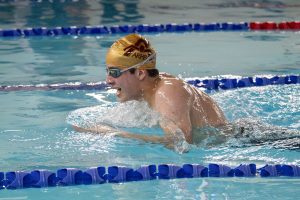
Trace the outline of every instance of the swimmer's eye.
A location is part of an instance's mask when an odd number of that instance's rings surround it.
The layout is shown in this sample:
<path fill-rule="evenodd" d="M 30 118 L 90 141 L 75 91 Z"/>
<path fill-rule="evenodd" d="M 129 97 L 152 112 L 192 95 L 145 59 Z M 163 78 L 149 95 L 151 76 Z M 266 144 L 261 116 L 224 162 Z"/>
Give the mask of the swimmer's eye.
<path fill-rule="evenodd" d="M 111 67 L 106 69 L 107 73 L 107 75 L 108 75 L 114 78 L 117 78 L 122 75 L 122 73 L 120 69 L 118 68 L 113 68 Z"/>

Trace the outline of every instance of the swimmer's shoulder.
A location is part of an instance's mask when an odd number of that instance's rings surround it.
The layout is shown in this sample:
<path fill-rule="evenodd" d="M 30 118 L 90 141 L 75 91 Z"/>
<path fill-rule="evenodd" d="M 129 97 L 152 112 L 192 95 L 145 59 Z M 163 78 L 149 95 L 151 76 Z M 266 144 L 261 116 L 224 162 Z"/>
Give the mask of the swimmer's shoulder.
<path fill-rule="evenodd" d="M 176 78 L 174 76 L 165 72 L 160 72 L 159 74 L 160 78 Z"/>
<path fill-rule="evenodd" d="M 166 73 L 162 73 L 164 74 L 160 74 L 160 82 L 158 87 L 158 91 L 163 92 L 168 95 L 172 95 L 170 94 L 177 95 L 181 95 L 182 97 L 187 96 L 189 96 L 190 92 L 186 90 L 189 88 L 189 85 L 181 79 L 179 78 Z"/>
<path fill-rule="evenodd" d="M 185 93 L 199 95 L 201 96 L 206 94 L 200 90 L 198 90 L 193 86 L 189 84 L 185 81 L 182 79 L 166 73 L 160 73 L 160 77 L 162 84 L 159 84 L 164 88 L 171 89 L 177 92 L 181 93 Z"/>
<path fill-rule="evenodd" d="M 183 80 L 179 78 L 169 74 L 165 73 L 160 73 L 159 77 L 160 77 L 162 83 L 163 83 L 162 85 L 170 86 L 172 85 L 176 87 L 181 86 L 182 86 L 186 83 Z"/>

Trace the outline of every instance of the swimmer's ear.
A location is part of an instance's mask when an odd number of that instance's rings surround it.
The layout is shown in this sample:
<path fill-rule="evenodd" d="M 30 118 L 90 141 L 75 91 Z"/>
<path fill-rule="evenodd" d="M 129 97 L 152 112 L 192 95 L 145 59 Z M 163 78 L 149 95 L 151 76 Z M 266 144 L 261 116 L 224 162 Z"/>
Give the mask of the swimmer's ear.
<path fill-rule="evenodd" d="M 147 73 L 146 70 L 142 69 L 141 70 L 137 70 L 137 74 L 136 74 L 139 80 L 143 80 L 146 76 Z"/>

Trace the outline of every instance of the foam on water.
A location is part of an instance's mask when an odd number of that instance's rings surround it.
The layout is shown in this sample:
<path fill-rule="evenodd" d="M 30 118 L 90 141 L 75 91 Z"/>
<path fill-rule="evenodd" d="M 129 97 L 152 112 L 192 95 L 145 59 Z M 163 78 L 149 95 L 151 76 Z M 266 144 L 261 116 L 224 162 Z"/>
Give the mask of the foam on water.
<path fill-rule="evenodd" d="M 238 119 L 249 118 L 256 119 L 263 122 L 271 125 L 275 124 L 278 126 L 286 127 L 291 129 L 293 128 L 299 130 L 300 117 L 300 94 L 299 92 L 300 88 L 300 84 L 290 85 L 276 85 L 272 86 L 256 87 L 246 88 L 224 91 L 218 92 L 211 95 L 218 103 L 220 105 L 229 121 L 234 121 Z"/>
<path fill-rule="evenodd" d="M 70 113 L 67 118 L 67 123 L 81 127 L 91 127 L 98 124 L 106 124 L 115 127 L 119 127 L 128 128 L 133 127 L 137 128 L 142 127 L 148 127 L 150 128 L 158 125 L 159 119 L 160 119 L 159 114 L 151 110 L 146 102 L 140 101 L 130 101 L 123 103 L 114 103 L 96 106 L 78 109 Z"/>
<path fill-rule="evenodd" d="M 105 99 L 105 95 L 101 94 L 88 94 L 104 104 L 97 106 L 82 108 L 76 110 L 71 112 L 67 117 L 66 121 L 70 124 L 78 127 L 85 128 L 92 128 L 97 127 L 97 132 L 102 133 L 109 133 L 109 135 L 113 135 L 125 129 L 129 129 L 130 132 L 138 132 L 138 134 L 149 134 L 144 131 L 145 127 L 151 130 L 150 135 L 159 134 L 163 131 L 158 127 L 159 123 L 167 123 L 168 120 L 161 117 L 159 113 L 153 111 L 145 101 L 129 101 L 122 103 L 109 102 Z M 185 141 L 183 132 L 177 128 L 172 133 L 172 141 L 169 148 L 173 148 L 176 152 L 181 153 L 186 152 L 189 148 L 189 144 Z M 107 95 L 111 94 L 110 89 L 107 94 Z M 141 133 L 139 129 L 144 130 Z M 111 127 L 117 128 L 112 130 Z M 103 140 L 101 137 L 99 139 Z"/>
<path fill-rule="evenodd" d="M 292 149 L 300 149 L 300 143 L 299 116 L 300 106 L 299 85 L 280 85 L 275 86 L 255 87 L 219 92 L 211 95 L 219 104 L 224 111 L 226 116 L 236 128 L 235 133 L 235 137 L 230 139 L 228 144 L 235 146 L 268 145 L 275 148 Z M 241 134 L 241 128 L 243 129 Z"/>
<path fill-rule="evenodd" d="M 229 134 L 220 129 L 214 129 L 207 127 L 197 130 L 201 132 L 201 141 L 197 146 L 206 147 L 228 145 L 232 147 L 239 147 L 255 145 L 269 145 L 276 148 L 293 149 L 299 149 L 300 143 L 300 131 L 296 128 L 299 123 L 299 117 L 297 117 L 297 108 L 299 108 L 299 101 L 295 101 L 300 97 L 297 91 L 300 86 L 294 86 L 286 85 L 284 86 L 277 86 L 257 87 L 234 90 L 212 94 L 212 97 L 216 99 L 224 111 L 231 124 L 231 133 Z M 99 101 L 101 105 L 78 109 L 68 114 L 67 123 L 84 128 L 91 127 L 101 124 L 108 125 L 120 129 L 128 128 L 134 132 L 140 128 L 149 128 L 151 134 L 155 134 L 158 125 L 162 120 L 158 113 L 153 111 L 146 102 L 140 101 L 130 101 L 123 103 L 117 103 L 113 100 L 109 99 L 112 94 L 111 90 L 98 94 L 86 94 L 93 97 Z M 281 120 L 290 124 L 281 126 L 276 126 L 272 124 L 276 116 L 290 116 L 290 118 Z M 182 152 L 188 149 L 187 144 L 177 144 L 174 149 L 178 152 Z M 209 136 L 206 140 L 202 138 L 203 133 Z M 249 118 L 256 114 L 257 118 Z M 279 124 L 276 120 L 274 124 Z"/>

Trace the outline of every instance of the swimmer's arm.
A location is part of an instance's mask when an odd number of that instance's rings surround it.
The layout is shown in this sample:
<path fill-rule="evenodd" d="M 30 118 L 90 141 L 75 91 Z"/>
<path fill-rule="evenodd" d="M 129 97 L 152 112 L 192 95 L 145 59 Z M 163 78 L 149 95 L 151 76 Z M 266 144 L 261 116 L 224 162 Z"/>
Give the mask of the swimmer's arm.
<path fill-rule="evenodd" d="M 117 135 L 116 136 L 124 138 L 135 139 L 140 140 L 146 142 L 162 144 L 166 144 L 168 143 L 168 139 L 166 137 L 160 136 L 152 136 L 137 134 L 126 132 L 119 132 L 115 134 Z"/>
<path fill-rule="evenodd" d="M 115 135 L 124 138 L 134 139 L 139 140 L 145 142 L 156 144 L 161 144 L 165 146 L 167 148 L 173 150 L 175 149 L 174 143 L 172 139 L 168 138 L 168 136 L 151 136 L 136 134 L 125 132 L 120 132 Z"/>
<path fill-rule="evenodd" d="M 188 100 L 189 100 L 189 95 L 187 95 L 186 91 L 184 91 L 179 86 L 178 89 L 171 90 L 167 88 L 163 91 L 164 95 L 157 95 L 155 100 L 156 104 L 154 107 L 155 110 L 161 114 L 162 118 L 160 125 L 162 129 L 163 129 L 165 133 L 167 138 L 173 138 L 174 141 L 185 140 L 186 142 L 191 144 L 193 142 L 192 135 L 192 126 L 189 113 L 190 107 Z"/>
<path fill-rule="evenodd" d="M 136 134 L 122 131 L 115 129 L 112 127 L 105 125 L 100 125 L 93 127 L 88 128 L 84 128 L 73 125 L 73 127 L 76 131 L 81 132 L 85 132 L 103 134 L 112 134 L 115 136 L 125 138 L 140 140 L 140 141 L 152 143 L 157 144 L 162 144 L 166 146 L 168 148 L 173 149 L 173 146 L 169 138 L 161 136 L 153 136 Z"/>
<path fill-rule="evenodd" d="M 73 125 L 72 124 L 73 129 L 77 131 L 78 132 L 84 132 L 97 133 L 101 133 L 105 134 L 110 132 L 114 132 L 117 130 L 109 126 L 105 125 L 99 125 L 91 127 L 85 128 L 80 127 Z"/>

